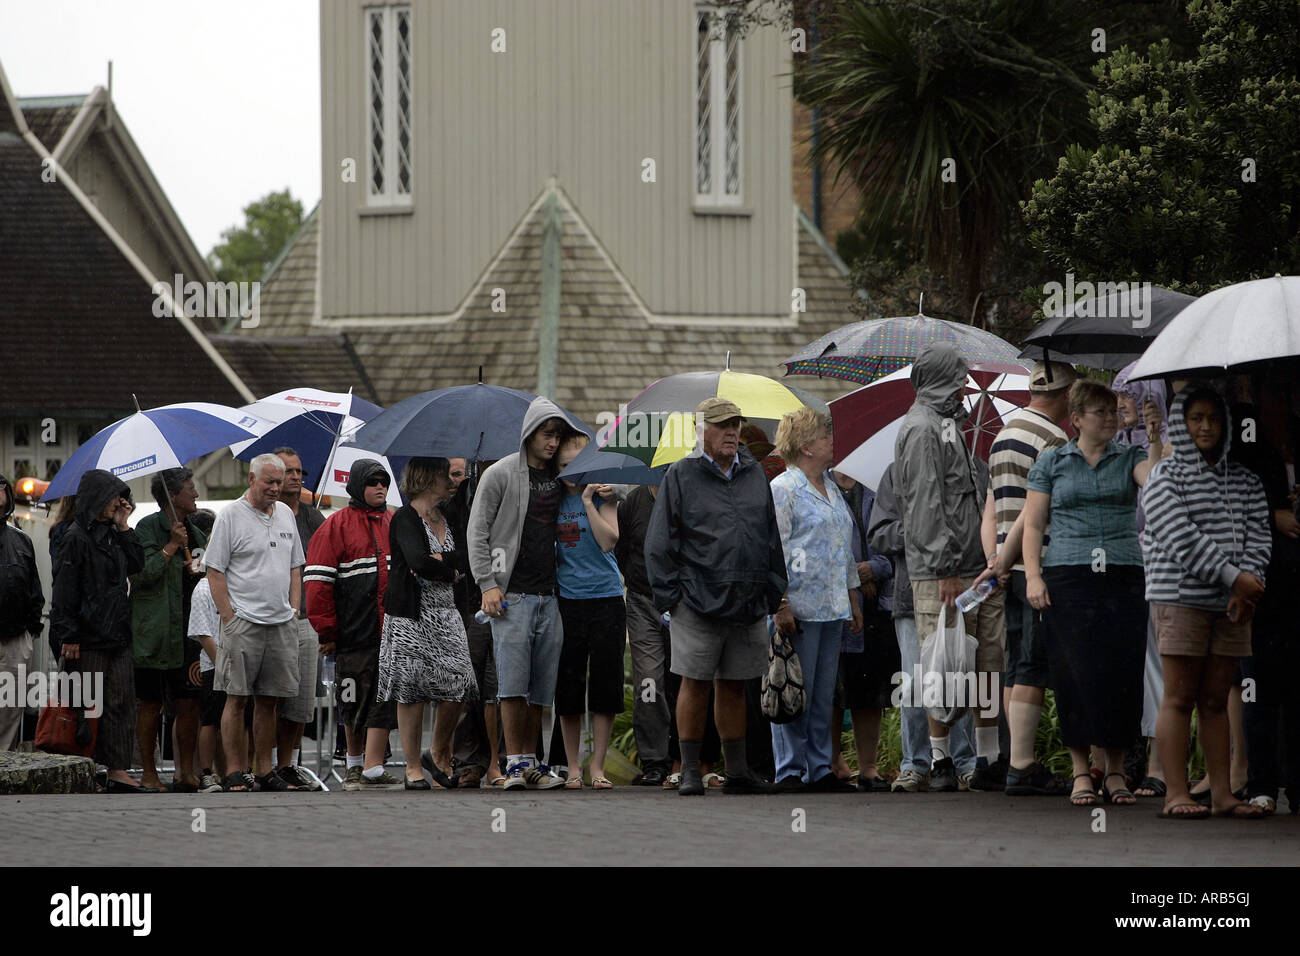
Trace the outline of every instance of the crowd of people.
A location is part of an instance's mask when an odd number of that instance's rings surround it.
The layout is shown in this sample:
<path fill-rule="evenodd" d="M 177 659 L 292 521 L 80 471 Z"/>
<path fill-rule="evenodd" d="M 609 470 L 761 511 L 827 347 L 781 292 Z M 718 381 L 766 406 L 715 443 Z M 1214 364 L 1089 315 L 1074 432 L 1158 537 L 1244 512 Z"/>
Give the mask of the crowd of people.
<path fill-rule="evenodd" d="M 327 516 L 301 500 L 303 461 L 291 447 L 252 460 L 246 493 L 215 516 L 198 510 L 192 474 L 184 467 L 155 474 L 150 487 L 160 509 L 131 528 L 128 486 L 105 471 L 88 471 L 51 535 L 54 577 L 49 640 L 63 667 L 103 673 L 104 702 L 94 754 L 107 792 L 157 792 L 159 715 L 172 715 L 175 791 L 309 791 L 322 785 L 299 766 L 304 729 L 314 718 L 322 668 L 331 668 L 347 748 L 343 789 L 614 789 L 606 769 L 615 719 L 625 710 L 624 649 L 630 649 L 632 720 L 641 784 L 698 796 L 715 787 L 726 793 L 1003 791 L 1010 796 L 1057 796 L 1080 808 L 1158 797 L 1169 819 L 1259 818 L 1275 811 L 1282 788 L 1294 814 L 1300 803 L 1300 694 L 1285 676 L 1300 656 L 1284 603 L 1300 580 L 1295 462 L 1300 425 L 1286 377 L 1233 378 L 1228 396 L 1201 382 L 1128 382 L 1126 369 L 1109 387 L 1058 361 L 1035 364 L 1028 405 L 1007 416 L 985 464 L 961 438 L 967 363 L 951 346 L 931 346 L 910 372 L 917 399 L 900 425 L 893 460 L 874 489 L 838 471 L 829 417 L 808 407 L 785 415 L 770 443 L 727 398 L 709 398 L 697 407 L 698 447 L 653 485 L 580 484 L 559 476 L 589 440 L 577 423 L 545 397 L 529 405 L 517 453 L 494 463 L 413 457 L 400 474 L 401 509 L 386 505 L 394 477 L 379 460 L 358 459 L 347 478 L 348 505 Z M 919 668 L 924 647 L 959 619 L 972 648 L 973 686 L 992 688 L 991 707 L 901 704 L 899 772 L 891 781 L 876 767 L 883 715 Z M 29 658 L 44 602 L 26 536 L 0 525 L 0 668 Z M 773 723 L 762 709 L 762 684 L 781 636 L 800 662 L 804 706 L 793 718 Z M 1074 780 L 1049 772 L 1035 750 L 1049 688 Z M 1193 718 L 1207 773 L 1193 786 L 1187 771 Z M 839 751 L 846 712 L 859 758 L 856 782 Z M 385 763 L 394 729 L 407 759 L 402 780 Z M 0 750 L 15 744 L 16 716 L 0 709 Z M 582 768 L 584 716 L 590 720 L 590 762 Z M 555 713 L 549 743 L 542 735 L 545 708 Z M 144 771 L 138 782 L 128 773 L 137 750 Z M 13 492 L 0 478 L 6 522 Z"/>

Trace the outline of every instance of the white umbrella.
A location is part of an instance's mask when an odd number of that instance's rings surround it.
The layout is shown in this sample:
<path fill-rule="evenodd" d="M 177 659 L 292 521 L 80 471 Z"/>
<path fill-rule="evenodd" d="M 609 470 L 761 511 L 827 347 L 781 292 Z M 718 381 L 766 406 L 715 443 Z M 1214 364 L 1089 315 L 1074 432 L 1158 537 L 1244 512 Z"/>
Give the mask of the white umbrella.
<path fill-rule="evenodd" d="M 1270 278 L 1242 282 L 1217 289 L 1199 298 L 1177 315 L 1149 346 L 1130 374 L 1130 380 L 1183 373 L 1217 371 L 1264 360 L 1300 356 L 1300 276 L 1275 276 Z"/>

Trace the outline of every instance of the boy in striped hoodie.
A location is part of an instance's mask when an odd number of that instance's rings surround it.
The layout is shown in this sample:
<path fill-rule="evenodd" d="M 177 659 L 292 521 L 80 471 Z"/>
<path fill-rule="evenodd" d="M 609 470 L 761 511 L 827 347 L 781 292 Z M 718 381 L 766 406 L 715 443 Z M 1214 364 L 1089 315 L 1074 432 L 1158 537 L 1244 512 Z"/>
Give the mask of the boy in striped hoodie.
<path fill-rule="evenodd" d="M 1233 798 L 1229 782 L 1229 734 L 1225 704 L 1241 657 L 1251 656 L 1250 620 L 1264 588 L 1264 577 L 1271 553 L 1267 503 L 1261 482 L 1252 471 L 1229 459 L 1232 426 L 1224 399 L 1207 385 L 1193 384 L 1175 398 L 1167 427 L 1174 454 L 1153 468 L 1143 498 L 1147 522 L 1141 538 L 1146 568 L 1146 595 L 1150 604 L 1165 676 L 1165 692 L 1157 723 L 1157 746 L 1168 777 L 1163 817 L 1194 820 L 1209 815 L 1256 819 L 1263 811 Z M 1189 794 L 1185 769 L 1192 708 L 1198 709 L 1213 810 L 1198 805 Z"/>

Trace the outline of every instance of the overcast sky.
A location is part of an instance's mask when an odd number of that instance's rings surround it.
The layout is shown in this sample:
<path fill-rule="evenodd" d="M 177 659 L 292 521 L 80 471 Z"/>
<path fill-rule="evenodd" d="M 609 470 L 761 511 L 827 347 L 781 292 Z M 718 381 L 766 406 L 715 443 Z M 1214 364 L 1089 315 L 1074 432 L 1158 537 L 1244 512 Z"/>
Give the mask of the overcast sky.
<path fill-rule="evenodd" d="M 18 0 L 0 0 L 0 62 L 17 97 L 89 93 L 95 85 L 107 86 L 107 63 L 113 60 L 113 99 L 125 124 L 202 255 L 208 254 L 224 229 L 243 222 L 242 207 L 269 192 L 287 187 L 308 212 L 320 196 L 319 0 Z"/>

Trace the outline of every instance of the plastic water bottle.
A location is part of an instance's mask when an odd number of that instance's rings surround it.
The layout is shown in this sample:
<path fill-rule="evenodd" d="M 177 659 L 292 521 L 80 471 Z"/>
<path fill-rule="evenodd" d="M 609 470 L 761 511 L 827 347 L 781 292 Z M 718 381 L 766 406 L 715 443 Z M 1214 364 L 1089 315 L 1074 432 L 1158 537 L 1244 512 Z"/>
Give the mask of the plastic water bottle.
<path fill-rule="evenodd" d="M 475 621 L 480 624 L 488 624 L 493 619 L 483 610 L 481 609 L 474 614 Z M 507 601 L 501 601 L 501 607 L 503 612 L 507 609 L 509 605 Z"/>
<path fill-rule="evenodd" d="M 332 687 L 335 683 L 335 659 L 334 655 L 325 655 L 321 672 L 321 683 L 327 687 Z"/>
<path fill-rule="evenodd" d="M 970 588 L 960 594 L 956 600 L 956 606 L 963 613 L 967 612 L 985 600 L 992 592 L 996 586 L 996 578 L 988 578 L 977 587 Z"/>

